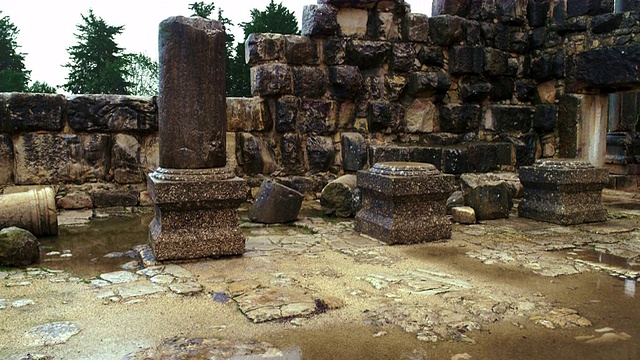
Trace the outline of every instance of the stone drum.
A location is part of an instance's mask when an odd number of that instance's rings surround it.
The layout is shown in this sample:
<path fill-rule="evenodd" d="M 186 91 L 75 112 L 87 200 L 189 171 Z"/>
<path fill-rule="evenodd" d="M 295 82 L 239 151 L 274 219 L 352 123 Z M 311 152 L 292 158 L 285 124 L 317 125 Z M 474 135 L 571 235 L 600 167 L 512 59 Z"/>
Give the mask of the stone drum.
<path fill-rule="evenodd" d="M 357 184 L 362 193 L 362 209 L 356 214 L 355 231 L 370 236 L 390 244 L 407 244 L 433 241 L 451 238 L 451 223 L 446 216 L 446 200 L 455 189 L 455 176 L 446 174 L 441 174 L 434 165 L 425 163 L 403 162 L 383 162 L 375 164 L 369 171 L 359 171 L 357 177 Z"/>
<path fill-rule="evenodd" d="M 606 221 L 606 211 L 602 205 L 602 190 L 609 180 L 608 170 L 603 168 L 596 168 L 586 160 L 562 159 L 548 159 L 546 160 L 539 160 L 532 166 L 519 168 L 520 180 L 524 188 L 523 198 L 518 207 L 518 216 L 543 221 L 566 225 Z"/>

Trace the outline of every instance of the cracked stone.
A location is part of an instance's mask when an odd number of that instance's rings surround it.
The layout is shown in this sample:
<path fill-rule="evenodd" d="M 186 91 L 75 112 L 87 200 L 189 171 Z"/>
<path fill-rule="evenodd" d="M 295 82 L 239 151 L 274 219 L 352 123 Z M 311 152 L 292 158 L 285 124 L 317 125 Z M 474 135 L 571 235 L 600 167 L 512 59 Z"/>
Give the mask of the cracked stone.
<path fill-rule="evenodd" d="M 30 346 L 46 346 L 66 343 L 71 337 L 79 333 L 81 329 L 79 325 L 73 322 L 65 321 L 61 322 L 48 323 L 34 327 L 27 331 L 26 334 L 31 340 Z"/>
<path fill-rule="evenodd" d="M 111 283 L 116 284 L 126 283 L 135 281 L 140 277 L 128 271 L 117 271 L 115 272 L 105 273 L 100 275 L 100 278 Z"/>

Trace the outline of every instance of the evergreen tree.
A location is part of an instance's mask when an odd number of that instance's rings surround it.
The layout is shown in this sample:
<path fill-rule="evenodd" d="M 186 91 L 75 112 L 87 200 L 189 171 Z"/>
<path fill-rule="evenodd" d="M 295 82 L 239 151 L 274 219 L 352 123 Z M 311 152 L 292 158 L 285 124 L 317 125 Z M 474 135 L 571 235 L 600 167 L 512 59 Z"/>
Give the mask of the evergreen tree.
<path fill-rule="evenodd" d="M 88 16 L 81 15 L 84 23 L 77 25 L 79 33 L 75 34 L 78 41 L 77 45 L 71 46 L 68 50 L 71 61 L 65 65 L 69 70 L 67 82 L 63 87 L 68 91 L 75 94 L 85 94 L 89 93 L 100 94 L 128 94 L 132 84 L 126 80 L 128 75 L 129 58 L 115 42 L 114 37 L 122 33 L 124 26 L 110 26 L 101 18 L 96 16 L 90 8 Z"/>
<path fill-rule="evenodd" d="M 51 86 L 45 82 L 35 81 L 35 82 L 28 86 L 26 90 L 26 92 L 35 93 L 50 93 L 54 94 L 57 93 L 57 88 L 52 86 Z"/>
<path fill-rule="evenodd" d="M 26 91 L 30 76 L 30 71 L 26 70 L 24 63 L 24 54 L 19 52 L 16 38 L 19 31 L 15 25 L 10 20 L 9 16 L 4 16 L 0 18 L 0 92 L 21 92 Z"/>
<path fill-rule="evenodd" d="M 192 15 L 190 16 L 198 16 L 203 18 L 210 19 L 209 18 L 215 9 L 215 6 L 213 2 L 208 4 L 207 4 L 203 2 L 196 2 L 189 4 L 189 9 L 193 11 Z"/>
<path fill-rule="evenodd" d="M 296 16 L 280 3 L 277 4 L 272 0 L 263 11 L 254 8 L 251 11 L 251 21 L 239 24 L 243 30 L 245 39 L 253 33 L 299 34 Z M 251 97 L 250 76 L 250 67 L 245 61 L 245 43 L 239 42 L 236 47 L 235 54 L 227 66 L 228 77 L 227 92 L 227 96 Z"/>
<path fill-rule="evenodd" d="M 128 88 L 128 93 L 133 95 L 144 96 L 154 96 L 158 94 L 159 84 L 159 80 L 158 76 L 159 72 L 158 62 L 153 60 L 145 54 L 139 53 L 135 54 L 128 54 L 129 61 L 127 70 L 128 74 L 126 80 L 131 84 Z"/>

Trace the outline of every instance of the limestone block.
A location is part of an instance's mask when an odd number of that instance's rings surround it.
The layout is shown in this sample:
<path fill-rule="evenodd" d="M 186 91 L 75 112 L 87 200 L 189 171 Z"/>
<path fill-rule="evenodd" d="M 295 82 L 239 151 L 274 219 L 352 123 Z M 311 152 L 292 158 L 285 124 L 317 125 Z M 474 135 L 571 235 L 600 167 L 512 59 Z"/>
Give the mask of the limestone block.
<path fill-rule="evenodd" d="M 441 15 L 439 16 L 434 16 L 428 19 L 429 23 L 428 27 L 430 40 L 436 45 L 443 46 L 453 45 L 460 42 L 464 36 L 463 25 L 465 20 L 461 17 L 448 15 Z"/>
<path fill-rule="evenodd" d="M 428 133 L 433 132 L 438 125 L 438 109 L 431 99 L 417 98 L 412 103 L 407 109 L 405 115 L 406 131 L 412 133 Z"/>
<path fill-rule="evenodd" d="M 472 207 L 475 211 L 477 220 L 487 220 L 503 218 L 508 218 L 510 210 L 513 205 L 512 194 L 508 185 L 505 181 L 494 175 L 490 174 L 463 174 L 460 178 L 465 201 L 465 205 Z"/>
<path fill-rule="evenodd" d="M 341 130 L 351 130 L 356 128 L 355 123 L 356 119 L 355 115 L 356 111 L 356 107 L 354 103 L 349 101 L 339 103 L 338 117 L 337 115 L 338 129 Z"/>
<path fill-rule="evenodd" d="M 463 133 L 470 131 L 474 131 L 478 129 L 480 124 L 481 107 L 478 105 L 471 105 L 447 104 L 439 106 L 439 127 L 442 132 Z"/>
<path fill-rule="evenodd" d="M 420 146 L 416 146 L 409 149 L 409 161 L 414 162 L 426 163 L 433 164 L 438 170 L 442 170 L 443 149 L 440 147 Z"/>
<path fill-rule="evenodd" d="M 237 153 L 238 164 L 246 175 L 265 174 L 270 174 L 276 171 L 277 167 L 275 159 L 275 154 L 272 148 L 264 142 L 264 140 L 257 136 L 247 133 L 236 133 Z"/>
<path fill-rule="evenodd" d="M 348 37 L 352 37 L 361 39 L 365 37 L 367 31 L 368 11 L 364 9 L 350 8 L 338 8 L 337 21 L 339 25 L 342 36 Z"/>
<path fill-rule="evenodd" d="M 283 168 L 285 174 L 303 174 L 305 169 L 304 164 L 304 155 L 301 136 L 299 134 L 287 133 L 282 136 L 280 145 L 281 159 L 280 163 Z"/>
<path fill-rule="evenodd" d="M 401 97 L 408 84 L 409 80 L 408 76 L 403 74 L 393 73 L 385 75 L 385 79 L 384 83 L 386 96 L 391 101 L 398 101 Z"/>
<path fill-rule="evenodd" d="M 470 0 L 434 0 L 432 4 L 432 16 L 443 15 L 447 14 L 450 15 L 456 15 L 464 17 L 469 13 Z"/>
<path fill-rule="evenodd" d="M 468 172 L 469 162 L 467 149 L 465 148 L 455 147 L 457 148 L 447 148 L 443 149 L 443 165 L 442 170 L 444 173 L 455 174 L 462 174 Z"/>
<path fill-rule="evenodd" d="M 227 131 L 233 132 L 242 131 L 261 131 L 270 130 L 273 125 L 273 121 L 267 101 L 260 97 L 254 97 L 252 98 L 227 98 L 226 102 L 227 104 L 226 110 L 227 122 Z"/>
<path fill-rule="evenodd" d="M 153 132 L 158 130 L 157 109 L 154 98 L 113 95 L 79 95 L 69 97 L 67 105 L 68 109 L 68 122 L 71 129 L 77 132 L 113 132 L 130 131 Z"/>
<path fill-rule="evenodd" d="M 355 191 L 356 189 L 357 176 L 352 174 L 350 175 L 344 175 L 328 183 L 323 189 L 321 193 L 320 202 L 322 208 L 325 214 L 345 218 L 350 217 L 355 215 L 356 195 Z"/>
<path fill-rule="evenodd" d="M 403 23 L 403 17 L 397 15 L 391 12 L 386 12 L 382 11 L 377 13 L 378 20 L 376 24 L 377 28 L 370 30 L 376 39 L 389 41 L 396 42 L 400 40 L 402 31 Z"/>
<path fill-rule="evenodd" d="M 473 74 L 477 75 L 481 74 L 484 67 L 484 49 L 480 47 L 464 46 L 453 46 L 449 48 L 449 70 L 452 75 L 464 75 Z"/>
<path fill-rule="evenodd" d="M 307 140 L 306 146 L 307 162 L 309 167 L 309 171 L 313 173 L 328 171 L 333 164 L 336 155 L 336 151 L 331 138 L 324 136 L 310 136 Z"/>
<path fill-rule="evenodd" d="M 8 185 L 13 183 L 14 173 L 14 156 L 13 143 L 11 137 L 8 135 L 0 133 L 0 170 L 0 185 Z"/>
<path fill-rule="evenodd" d="M 349 39 L 346 45 L 345 63 L 349 65 L 357 66 L 363 69 L 373 68 L 381 66 L 387 62 L 390 57 L 391 51 L 391 44 L 388 42 L 379 41 L 357 40 Z"/>
<path fill-rule="evenodd" d="M 141 183 L 144 178 L 142 172 L 141 173 L 140 154 L 141 146 L 138 140 L 133 136 L 124 134 L 116 134 L 113 138 L 113 143 L 111 151 L 111 165 L 112 173 L 116 182 L 120 184 Z"/>
<path fill-rule="evenodd" d="M 530 26 L 534 27 L 538 27 L 545 26 L 551 9 L 551 0 L 529 0 L 527 6 L 527 18 Z"/>
<path fill-rule="evenodd" d="M 418 97 L 429 97 L 436 93 L 443 93 L 449 90 L 452 84 L 451 78 L 445 72 L 411 72 L 409 75 L 409 83 L 407 89 L 408 93 Z"/>
<path fill-rule="evenodd" d="M 341 65 L 336 66 L 331 66 L 328 71 L 331 95 L 339 100 L 353 99 L 358 95 L 362 81 L 362 76 L 358 66 Z"/>
<path fill-rule="evenodd" d="M 104 134 L 83 134 L 79 135 L 67 134 L 46 134 L 28 133 L 16 138 L 14 142 L 15 170 L 14 176 L 16 184 L 43 184 L 61 182 L 84 182 L 100 180 L 104 179 L 107 172 L 109 149 L 109 136 Z"/>
<path fill-rule="evenodd" d="M 320 98 L 325 94 L 327 87 L 327 75 L 322 68 L 313 66 L 301 66 L 293 68 L 294 92 L 296 96 L 308 98 Z"/>
<path fill-rule="evenodd" d="M 250 34 L 245 41 L 245 60 L 248 64 L 255 65 L 270 61 L 277 61 L 285 59 L 285 35 L 266 33 L 267 34 L 259 33 L 257 34 Z"/>
<path fill-rule="evenodd" d="M 93 202 L 91 196 L 87 192 L 81 191 L 72 191 L 65 194 L 60 198 L 56 202 L 57 207 L 62 209 L 69 210 L 85 209 L 89 209 L 93 208 Z"/>
<path fill-rule="evenodd" d="M 289 35 L 285 35 L 285 56 L 287 64 L 298 65 L 317 65 L 319 61 L 318 43 L 313 39 L 307 36 Z"/>
<path fill-rule="evenodd" d="M 528 106 L 494 105 L 485 106 L 484 113 L 484 119 L 483 128 L 487 130 L 491 130 L 499 132 L 518 132 L 527 133 L 532 127 L 533 108 Z"/>
<path fill-rule="evenodd" d="M 464 206 L 456 206 L 451 209 L 451 214 L 454 222 L 462 224 L 476 224 L 476 219 L 475 211 L 472 207 Z"/>
<path fill-rule="evenodd" d="M 411 44 L 407 43 L 401 43 L 392 45 L 391 65 L 391 69 L 399 71 L 408 71 L 412 70 L 415 64 L 415 60 L 416 56 L 414 48 Z"/>
<path fill-rule="evenodd" d="M 301 32 L 303 36 L 328 36 L 337 35 L 340 29 L 337 18 L 338 12 L 336 7 L 329 5 L 324 5 L 305 5 L 303 9 L 302 22 L 302 30 Z"/>
<path fill-rule="evenodd" d="M 403 26 L 403 31 L 404 37 L 407 41 L 414 42 L 426 43 L 430 40 L 429 35 L 429 30 L 430 24 L 428 15 L 422 14 L 411 14 L 406 14 Z"/>
<path fill-rule="evenodd" d="M 588 161 L 563 159 L 549 159 L 545 160 L 538 160 L 533 166 L 521 167 L 519 171 L 520 181 L 524 187 L 524 193 L 523 198 L 518 207 L 518 216 L 565 225 L 570 225 L 591 222 L 606 221 L 606 211 L 602 205 L 602 190 L 609 182 L 609 174 L 607 169 L 594 167 Z"/>
<path fill-rule="evenodd" d="M 274 64 L 266 64 L 255 66 L 251 68 L 251 89 L 253 96 L 259 96 L 264 97 L 282 95 L 289 95 L 293 94 L 293 75 L 289 66 L 285 64 L 272 63 Z"/>
<path fill-rule="evenodd" d="M 533 122 L 533 128 L 537 131 L 542 133 L 546 133 L 550 132 L 554 130 L 557 122 L 557 106 L 549 104 L 537 105 L 534 115 Z"/>
<path fill-rule="evenodd" d="M 251 221 L 269 224 L 290 222 L 296 220 L 301 207 L 304 195 L 293 189 L 267 179 L 262 182 L 255 201 L 249 212 L 248 216 Z"/>
<path fill-rule="evenodd" d="M 147 176 L 146 175 L 155 171 L 159 166 L 159 139 L 157 134 L 145 136 L 141 142 L 140 157 L 140 166 L 142 167 L 143 175 Z"/>
<path fill-rule="evenodd" d="M 6 100 L 6 111 L 10 125 L 11 130 L 17 132 L 26 132 L 42 130 L 53 131 L 61 131 L 64 125 L 63 116 L 66 110 L 67 102 L 66 98 L 62 95 L 21 93 L 11 93 Z"/>
<path fill-rule="evenodd" d="M 281 132 L 289 132 L 295 130 L 295 123 L 297 115 L 299 104 L 299 98 L 294 96 L 281 96 L 276 102 L 276 112 L 275 127 L 276 131 Z"/>
<path fill-rule="evenodd" d="M 446 217 L 446 200 L 454 190 L 455 183 L 454 176 L 441 174 L 433 165 L 420 163 L 402 163 L 384 162 L 375 164 L 370 171 L 359 171 L 357 178 L 357 184 L 362 192 L 362 208 L 356 216 L 355 231 L 368 235 L 390 244 L 408 244 L 432 241 L 450 238 L 451 234 L 451 223 Z"/>
<path fill-rule="evenodd" d="M 58 234 L 58 222 L 55 199 L 55 190 L 50 187 L 40 187 L 24 191 L 8 194 L 0 195 L 0 229 L 6 228 L 14 226 L 38 236 L 54 236 Z"/>
<path fill-rule="evenodd" d="M 567 60 L 566 78 L 567 92 L 583 92 L 591 89 L 619 87 L 638 84 L 638 70 L 636 69 L 637 61 L 631 59 L 640 59 L 640 45 L 633 45 L 631 46 L 623 46 L 585 51 L 570 56 Z"/>
<path fill-rule="evenodd" d="M 368 151 L 366 139 L 359 133 L 354 133 L 346 132 L 341 134 L 342 160 L 342 166 L 344 171 L 357 171 L 366 167 L 368 163 L 367 159 Z"/>
<path fill-rule="evenodd" d="M 297 113 L 297 128 L 300 133 L 309 133 L 313 132 L 320 133 L 331 133 L 335 130 L 337 123 L 337 113 L 338 107 L 335 101 L 304 99 L 300 101 L 300 106 Z"/>

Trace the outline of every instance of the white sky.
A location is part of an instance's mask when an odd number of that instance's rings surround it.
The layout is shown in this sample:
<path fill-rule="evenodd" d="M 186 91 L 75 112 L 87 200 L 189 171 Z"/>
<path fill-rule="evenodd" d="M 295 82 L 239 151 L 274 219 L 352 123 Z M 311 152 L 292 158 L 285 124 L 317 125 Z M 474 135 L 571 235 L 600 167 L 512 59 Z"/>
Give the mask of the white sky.
<path fill-rule="evenodd" d="M 157 60 L 158 24 L 167 17 L 180 15 L 189 16 L 192 12 L 187 8 L 196 0 L 61 0 L 0 0 L 0 16 L 9 16 L 11 21 L 20 30 L 17 39 L 19 47 L 18 52 L 26 53 L 25 64 L 26 68 L 31 71 L 31 80 L 45 82 L 52 86 L 59 86 L 66 82 L 68 69 L 63 67 L 69 60 L 66 48 L 76 44 L 76 26 L 82 22 L 81 14 L 86 15 L 91 7 L 96 16 L 102 17 L 109 25 L 116 26 L 125 25 L 124 31 L 115 41 L 129 53 L 144 53 Z M 250 21 L 250 10 L 254 8 L 264 10 L 271 0 L 213 0 L 216 6 L 215 17 L 219 8 L 223 9 L 223 14 L 235 24 Z M 275 3 L 281 3 L 296 14 L 299 24 L 299 28 L 304 5 L 315 4 L 315 0 L 276 0 Z M 431 0 L 408 0 L 414 13 L 431 14 Z M 241 41 L 242 30 L 235 25 L 231 30 L 236 36 L 236 41 Z"/>

